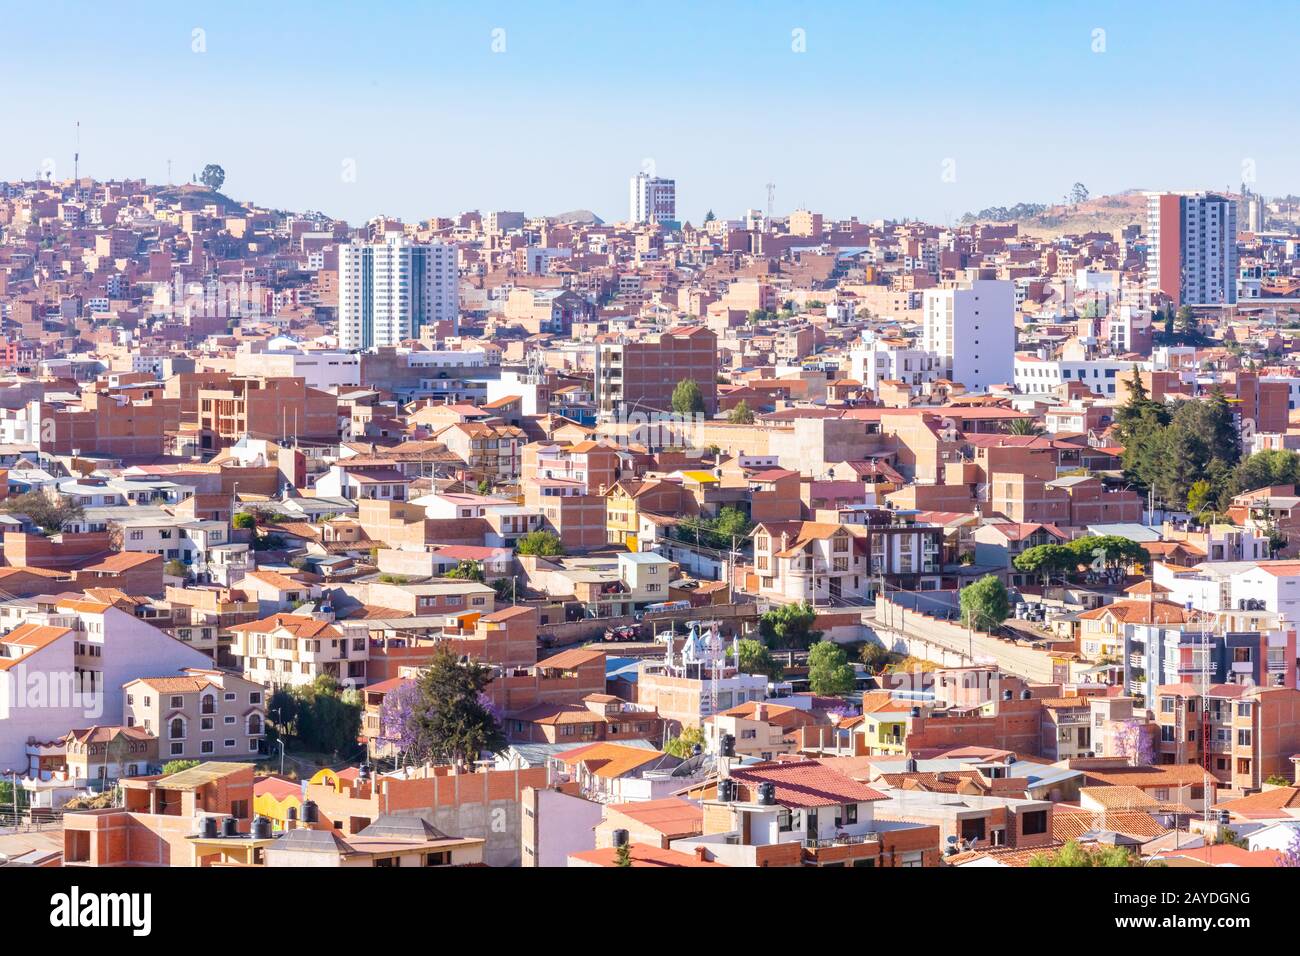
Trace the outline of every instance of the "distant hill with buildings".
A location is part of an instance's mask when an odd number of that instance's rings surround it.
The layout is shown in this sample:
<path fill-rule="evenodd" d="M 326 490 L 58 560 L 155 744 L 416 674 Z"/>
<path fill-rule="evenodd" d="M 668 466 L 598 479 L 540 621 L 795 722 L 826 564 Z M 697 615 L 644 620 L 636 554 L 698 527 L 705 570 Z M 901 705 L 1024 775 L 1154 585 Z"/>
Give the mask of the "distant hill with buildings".
<path fill-rule="evenodd" d="M 1133 189 L 1105 196 L 1091 197 L 1079 203 L 1037 204 L 1021 203 L 1011 207 L 994 207 L 966 214 L 961 220 L 962 224 L 997 222 L 1016 222 L 1023 233 L 1047 237 L 1098 231 L 1116 233 L 1126 226 L 1146 221 L 1146 199 L 1142 190 Z"/>

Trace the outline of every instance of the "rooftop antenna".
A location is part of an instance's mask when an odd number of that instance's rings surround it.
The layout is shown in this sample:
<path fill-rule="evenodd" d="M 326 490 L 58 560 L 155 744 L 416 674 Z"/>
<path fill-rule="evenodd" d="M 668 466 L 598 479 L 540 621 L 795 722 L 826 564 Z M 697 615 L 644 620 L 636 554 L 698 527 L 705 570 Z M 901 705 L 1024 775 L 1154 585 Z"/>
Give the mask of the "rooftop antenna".
<path fill-rule="evenodd" d="M 776 184 L 772 182 L 767 182 L 765 186 L 767 193 L 767 210 L 766 217 L 769 224 L 770 224 L 774 211 L 774 196 Z"/>
<path fill-rule="evenodd" d="M 79 183 L 79 156 L 80 134 L 80 122 L 76 121 L 76 149 L 74 152 L 74 183 Z"/>
<path fill-rule="evenodd" d="M 172 160 L 169 158 L 167 161 L 167 168 L 168 172 L 167 177 L 168 186 L 172 185 Z"/>

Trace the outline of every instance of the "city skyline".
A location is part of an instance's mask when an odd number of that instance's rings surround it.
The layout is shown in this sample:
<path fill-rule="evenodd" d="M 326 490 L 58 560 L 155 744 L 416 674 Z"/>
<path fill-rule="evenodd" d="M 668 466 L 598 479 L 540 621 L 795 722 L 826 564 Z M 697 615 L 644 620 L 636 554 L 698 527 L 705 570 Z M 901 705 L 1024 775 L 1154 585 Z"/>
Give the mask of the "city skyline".
<path fill-rule="evenodd" d="M 345 6 L 174 10 L 158 7 L 105 55 L 99 52 L 108 14 L 80 4 L 65 4 L 78 14 L 57 50 L 14 44 L 29 13 L 15 11 L 8 41 L 0 37 L 0 78 L 14 85 L 39 69 L 45 95 L 10 103 L 11 128 L 25 132 L 0 154 L 0 179 L 29 179 L 52 164 L 56 178 L 70 177 L 80 122 L 80 172 L 99 179 L 132 178 L 184 182 L 210 161 L 223 165 L 232 197 L 279 208 L 312 209 L 353 221 L 383 214 L 412 220 L 470 209 L 520 209 L 547 216 L 585 207 L 610 222 L 624 218 L 627 178 L 642 170 L 677 180 L 679 218 L 699 223 L 708 209 L 731 218 L 766 205 L 766 183 L 776 183 L 775 212 L 814 207 L 835 218 L 914 219 L 945 223 L 987 206 L 1056 201 L 1078 180 L 1098 195 L 1133 189 L 1234 188 L 1243 180 L 1265 194 L 1286 194 L 1300 182 L 1300 155 L 1282 107 L 1253 95 L 1284 51 L 1284 40 L 1253 21 L 1158 18 L 1107 3 L 1079 13 L 1016 7 L 1016 30 L 971 11 L 932 6 L 849 18 L 843 5 L 771 7 L 741 19 L 719 10 L 692 11 L 691 31 L 674 30 L 671 14 L 643 24 L 594 5 L 579 5 L 559 20 L 510 4 L 484 13 L 401 4 L 369 13 L 359 28 Z M 1215 117 L 1215 136 L 1187 144 L 1198 117 Z M 912 32 L 924 43 L 881 42 Z"/>

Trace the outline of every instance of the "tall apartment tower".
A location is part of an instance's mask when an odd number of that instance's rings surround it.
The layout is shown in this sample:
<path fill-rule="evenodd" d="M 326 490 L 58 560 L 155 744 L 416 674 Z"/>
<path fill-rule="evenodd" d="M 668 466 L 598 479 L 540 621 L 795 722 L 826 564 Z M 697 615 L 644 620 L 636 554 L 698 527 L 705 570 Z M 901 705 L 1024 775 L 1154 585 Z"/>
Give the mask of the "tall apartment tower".
<path fill-rule="evenodd" d="M 639 173 L 630 179 L 630 207 L 629 220 L 634 223 L 651 223 L 658 224 L 662 222 L 676 221 L 675 196 L 675 180 L 652 177 L 645 173 Z"/>
<path fill-rule="evenodd" d="M 1014 382 L 1014 356 L 1016 344 L 1015 313 L 1015 284 L 1008 280 L 976 279 L 960 287 L 924 290 L 923 299 L 923 325 L 922 348 L 936 354 L 951 380 L 962 384 L 971 392 L 986 392 L 990 386 Z"/>
<path fill-rule="evenodd" d="M 406 339 L 418 338 L 424 325 L 441 321 L 451 322 L 454 330 L 458 330 L 458 278 L 456 245 L 448 243 L 415 244 L 401 235 L 389 235 L 383 241 L 368 243 L 355 242 L 339 248 L 339 346 L 346 350 L 359 350 L 381 345 L 395 345 Z"/>
<path fill-rule="evenodd" d="M 1147 285 L 1149 290 L 1163 292 L 1171 298 L 1176 308 L 1182 305 L 1228 305 L 1237 301 L 1238 252 L 1237 247 L 1237 204 L 1221 194 L 1200 193 L 1148 193 L 1147 263 Z"/>

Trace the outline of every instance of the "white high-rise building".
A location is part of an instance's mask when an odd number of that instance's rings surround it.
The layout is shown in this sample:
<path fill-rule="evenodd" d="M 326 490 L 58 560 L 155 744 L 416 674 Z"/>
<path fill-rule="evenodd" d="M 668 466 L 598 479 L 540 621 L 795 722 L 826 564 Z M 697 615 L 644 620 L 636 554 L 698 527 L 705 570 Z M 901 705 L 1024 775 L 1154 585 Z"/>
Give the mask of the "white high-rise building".
<path fill-rule="evenodd" d="M 1222 305 L 1235 303 L 1238 267 L 1237 232 L 1237 204 L 1223 195 L 1200 193 L 1148 193 L 1147 266 L 1147 284 L 1150 291 L 1161 291 L 1168 295 L 1175 305 Z"/>
<path fill-rule="evenodd" d="M 1015 316 L 1015 285 L 1012 281 L 979 279 L 957 288 L 929 289 L 924 291 L 922 349 L 935 353 L 946 368 L 950 380 L 962 384 L 971 392 L 984 392 L 992 385 L 1012 383 L 1014 378 L 1014 357 L 1016 341 Z"/>
<path fill-rule="evenodd" d="M 676 221 L 675 196 L 675 180 L 653 177 L 645 173 L 639 173 L 630 179 L 630 207 L 629 220 L 634 223 L 657 223 Z"/>
<path fill-rule="evenodd" d="M 450 321 L 454 331 L 458 330 L 458 274 L 456 245 L 449 243 L 417 244 L 399 235 L 389 235 L 383 242 L 355 243 L 339 247 L 339 346 L 347 351 L 386 345 L 395 345 L 406 339 L 418 338 L 422 327 L 433 322 Z"/>

